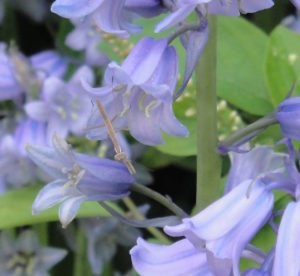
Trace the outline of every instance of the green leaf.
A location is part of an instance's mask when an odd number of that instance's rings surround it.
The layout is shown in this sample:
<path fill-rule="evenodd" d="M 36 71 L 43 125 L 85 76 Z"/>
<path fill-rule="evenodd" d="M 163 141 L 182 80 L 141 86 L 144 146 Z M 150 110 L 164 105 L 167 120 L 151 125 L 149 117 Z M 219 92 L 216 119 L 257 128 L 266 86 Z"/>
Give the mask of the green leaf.
<path fill-rule="evenodd" d="M 58 221 L 58 206 L 49 209 L 42 212 L 38 215 L 32 215 L 31 211 L 31 207 L 34 200 L 38 192 L 41 188 L 41 186 L 34 186 L 30 187 L 22 188 L 15 190 L 7 192 L 0 197 L 0 229 L 3 229 L 28 225 L 53 221 Z M 110 215 L 99 205 L 95 202 L 86 202 L 82 204 L 82 205 L 76 217 L 89 217 L 104 216 L 106 217 Z"/>
<path fill-rule="evenodd" d="M 266 34 L 246 20 L 240 17 L 218 17 L 218 53 L 217 60 L 218 64 L 217 71 L 217 90 L 218 96 L 226 100 L 237 107 L 252 114 L 259 115 L 264 115 L 272 111 L 272 105 L 269 97 L 264 75 L 264 63 L 268 39 Z"/>
<path fill-rule="evenodd" d="M 300 70 L 300 36 L 296 33 L 285 28 L 279 25 L 271 34 L 268 42 L 266 62 L 265 67 L 266 77 L 270 93 L 272 104 L 276 107 L 287 95 L 293 82 L 299 78 Z M 300 86 L 297 82 L 294 94 L 300 95 Z"/>

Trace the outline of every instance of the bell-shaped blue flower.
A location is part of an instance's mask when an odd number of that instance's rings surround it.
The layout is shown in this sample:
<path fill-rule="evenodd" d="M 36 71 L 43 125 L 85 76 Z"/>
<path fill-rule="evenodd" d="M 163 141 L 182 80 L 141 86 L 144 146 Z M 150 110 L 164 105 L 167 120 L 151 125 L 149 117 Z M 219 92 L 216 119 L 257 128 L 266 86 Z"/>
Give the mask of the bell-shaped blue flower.
<path fill-rule="evenodd" d="M 156 145 L 164 142 L 161 135 L 161 129 L 169 135 L 178 136 L 188 136 L 188 131 L 175 117 L 172 106 L 174 90 L 176 85 L 178 68 L 178 60 L 175 48 L 168 45 L 167 39 L 156 40 L 146 37 L 139 42 L 120 66 L 115 63 L 110 63 L 105 73 L 104 80 L 104 86 L 100 88 L 91 88 L 88 83 L 83 80 L 83 85 L 86 91 L 96 100 L 100 100 L 116 130 L 124 129 L 128 128 L 132 136 L 142 143 L 149 145 Z M 95 106 L 87 126 L 89 139 L 105 139 L 107 134 L 103 121 L 100 117 L 99 112 Z"/>
<path fill-rule="evenodd" d="M 102 272 L 105 266 L 114 256 L 117 252 L 117 246 L 119 245 L 127 247 L 131 247 L 135 244 L 136 240 L 141 234 L 139 230 L 122 223 L 115 217 L 111 217 L 107 218 L 83 219 L 80 222 L 83 229 L 87 239 L 87 250 L 88 260 L 92 271 L 94 275 L 101 275 Z"/>
<path fill-rule="evenodd" d="M 287 275 L 292 276 L 298 276 L 300 273 L 300 253 L 299 249 L 300 245 L 299 230 L 300 232 L 300 202 L 292 202 L 288 204 L 285 210 L 281 220 L 277 237 L 275 256 L 272 275 L 277 276 L 283 276 Z"/>
<path fill-rule="evenodd" d="M 172 13 L 164 19 L 156 26 L 155 31 L 159 32 L 176 25 L 181 22 L 185 20 L 196 8 L 196 7 L 200 7 L 200 10 L 203 15 L 212 14 L 231 16 L 238 16 L 242 13 L 253 13 L 265 9 L 272 7 L 275 3 L 271 0 L 177 0 L 173 5 L 172 9 Z"/>
<path fill-rule="evenodd" d="M 85 55 L 85 60 L 87 65 L 92 66 L 107 65 L 109 61 L 108 57 L 102 52 L 98 49 L 98 45 L 99 45 L 102 39 L 101 34 L 98 29 L 93 23 L 90 17 L 86 17 L 88 18 L 72 20 L 72 22 L 75 26 L 74 30 L 68 34 L 65 42 L 67 46 L 74 50 L 79 51 L 84 51 Z"/>
<path fill-rule="evenodd" d="M 40 243 L 35 233 L 29 229 L 21 233 L 16 240 L 12 240 L 4 231 L 0 235 L 0 261 L 1 275 L 6 276 L 26 275 L 39 276 L 47 276 L 51 268 L 62 260 L 66 256 L 67 252 L 63 249 L 51 247 L 43 247 Z"/>
<path fill-rule="evenodd" d="M 174 276 L 187 275 L 192 275 L 215 276 L 210 269 L 207 260 L 206 253 L 198 250 L 191 242 L 186 239 L 183 239 L 170 245 L 163 245 L 148 243 L 140 237 L 137 241 L 137 245 L 131 249 L 130 253 L 133 265 L 133 266 L 138 273 L 143 276 L 162 275 L 170 275 Z"/>
<path fill-rule="evenodd" d="M 256 182 L 246 181 L 236 187 L 226 195 L 212 204 L 195 216 L 191 218 L 183 219 L 183 224 L 176 226 L 165 226 L 165 232 L 172 236 L 184 236 L 193 243 L 195 247 L 203 250 L 203 243 L 205 244 L 205 248 L 212 252 L 216 258 L 225 259 L 230 259 L 232 263 L 234 275 L 239 275 L 239 260 L 245 247 L 271 216 L 274 201 L 274 197 L 271 191 L 261 181 L 257 180 Z"/>
<path fill-rule="evenodd" d="M 289 98 L 285 100 L 279 105 L 275 116 L 280 125 L 281 131 L 283 135 L 291 139 L 298 140 L 296 141 L 300 140 L 300 97 L 295 97 L 293 98 Z"/>
<path fill-rule="evenodd" d="M 86 0 L 57 0 L 52 4 L 51 11 L 63 17 L 71 19 L 76 19 L 87 16 L 91 17 L 91 21 L 95 23 L 99 28 L 105 32 L 113 34 L 123 38 L 128 38 L 130 33 L 134 33 L 138 32 L 142 30 L 141 28 L 132 24 L 131 23 L 130 17 L 132 17 L 129 12 L 124 9 L 125 0 L 92 0 L 94 1 Z"/>
<path fill-rule="evenodd" d="M 27 151 L 29 156 L 35 164 L 52 177 L 54 181 L 46 185 L 38 194 L 33 204 L 32 211 L 34 214 L 38 213 L 55 205 L 61 203 L 59 211 L 59 217 L 62 224 L 65 227 L 73 220 L 82 202 L 89 201 L 116 200 L 128 195 L 130 185 L 134 180 L 124 165 L 115 161 L 81 154 L 74 152 L 64 140 L 56 135 L 54 135 L 52 144 L 54 148 L 42 147 L 31 145 L 27 145 Z"/>
<path fill-rule="evenodd" d="M 19 124 L 15 131 L 14 135 L 7 135 L 3 136 L 0 142 L 0 176 L 2 180 L 6 187 L 20 187 L 30 183 L 35 180 L 38 173 L 34 165 L 27 155 L 25 149 L 25 144 L 30 143 L 38 145 L 46 145 L 46 127 L 44 123 L 42 123 L 29 119 Z"/>
<path fill-rule="evenodd" d="M 284 161 L 288 156 L 287 154 L 279 153 L 275 152 L 271 147 L 267 146 L 258 146 L 248 152 L 242 153 L 238 153 L 232 152 L 230 155 L 231 163 L 231 167 L 227 179 L 224 193 L 228 193 L 230 191 L 235 187 L 246 180 L 254 180 L 258 177 L 262 177 L 272 173 L 284 172 Z"/>
<path fill-rule="evenodd" d="M 67 62 L 54 51 L 44 51 L 27 58 L 15 49 L 10 51 L 10 54 L 7 53 L 6 45 L 2 42 L 0 45 L 0 100 L 17 99 L 25 92 L 30 96 L 38 96 L 40 89 L 45 78 L 52 76 L 58 77 L 62 77 L 66 71 L 67 67 Z"/>
<path fill-rule="evenodd" d="M 49 77 L 44 83 L 41 98 L 40 100 L 30 102 L 25 105 L 25 109 L 29 117 L 39 121 L 48 123 L 47 128 L 47 139 L 50 145 L 52 137 L 56 131 L 61 136 L 65 138 L 70 131 L 78 135 L 82 134 L 87 122 L 91 108 L 91 104 L 90 99 L 83 91 L 80 84 L 80 78 L 84 78 L 92 84 L 94 77 L 92 70 L 88 66 L 83 66 L 77 70 L 69 82 L 67 83 L 56 77 Z"/>
<path fill-rule="evenodd" d="M 126 9 L 131 11 L 144 17 L 147 18 L 159 15 L 161 13 L 166 11 L 166 9 L 163 4 L 161 0 L 149 0 L 145 1 L 135 0 L 126 0 L 125 3 L 125 7 Z"/>

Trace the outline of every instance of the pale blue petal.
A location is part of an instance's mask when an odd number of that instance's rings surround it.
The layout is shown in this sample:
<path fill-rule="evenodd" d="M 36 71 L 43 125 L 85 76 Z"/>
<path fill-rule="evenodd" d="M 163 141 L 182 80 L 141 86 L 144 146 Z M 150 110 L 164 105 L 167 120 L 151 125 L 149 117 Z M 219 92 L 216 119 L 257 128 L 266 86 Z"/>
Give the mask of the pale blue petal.
<path fill-rule="evenodd" d="M 82 202 L 86 200 L 86 197 L 84 196 L 80 196 L 76 197 L 72 197 L 65 200 L 61 205 L 59 209 L 59 219 L 62 224 L 63 228 L 65 228 L 75 217 Z"/>
<path fill-rule="evenodd" d="M 274 2 L 271 0 L 241 0 L 240 3 L 240 8 L 242 12 L 247 13 L 254 13 L 258 11 L 270 8 L 274 5 Z"/>
<path fill-rule="evenodd" d="M 252 212 L 253 206 L 262 200 L 267 200 L 272 199 L 272 193 L 267 191 L 264 184 L 259 181 L 254 182 L 250 181 L 245 181 L 234 189 L 229 193 L 210 205 L 198 214 L 189 219 L 184 219 L 183 224 L 176 226 L 165 226 L 165 232 L 172 236 L 195 235 L 200 239 L 211 240 L 220 238 L 229 232 L 241 222 L 246 217 Z M 249 192 L 249 185 L 252 184 L 250 196 L 247 196 Z"/>
<path fill-rule="evenodd" d="M 39 257 L 45 269 L 48 270 L 58 263 L 63 259 L 64 259 L 67 254 L 67 251 L 63 249 L 54 248 L 50 247 L 44 247 L 46 248 L 41 248 L 39 251 Z"/>
<path fill-rule="evenodd" d="M 105 0 L 93 0 L 91 1 L 89 0 L 55 0 L 51 7 L 51 11 L 63 17 L 70 18 L 76 18 L 85 16 L 91 13 L 97 9 Z"/>
<path fill-rule="evenodd" d="M 26 155 L 26 150 L 25 148 L 27 144 L 31 144 L 43 146 L 47 144 L 46 141 L 46 127 L 45 123 L 39 122 L 34 120 L 28 119 L 17 127 L 14 137 L 16 146 L 17 147 L 19 151 L 23 156 Z"/>
<path fill-rule="evenodd" d="M 124 22 L 121 22 L 126 19 L 124 19 L 122 14 L 122 10 L 125 2 L 124 0 L 115 0 L 113 1 L 109 0 L 105 0 L 101 6 L 93 15 L 96 24 L 105 32 L 113 34 L 122 38 L 128 38 L 129 36 L 127 29 L 124 29 Z"/>
<path fill-rule="evenodd" d="M 224 193 L 227 193 L 235 187 L 246 180 L 250 179 L 254 179 L 259 176 L 263 176 L 261 175 L 273 172 L 283 172 L 284 168 L 284 160 L 288 155 L 280 153 L 276 153 L 271 147 L 265 146 L 259 146 L 245 153 L 233 153 L 230 155 L 231 163 L 231 168 L 228 175 Z"/>
<path fill-rule="evenodd" d="M 56 180 L 48 184 L 40 190 L 32 205 L 32 212 L 33 214 L 37 214 L 44 210 L 49 208 L 64 201 L 68 196 L 64 193 L 64 189 L 63 185 L 65 184 L 67 180 Z"/>
<path fill-rule="evenodd" d="M 300 230 L 300 203 L 291 202 L 286 208 L 281 221 L 278 233 L 277 241 L 276 245 L 275 258 L 273 268 L 273 274 L 271 275 L 278 276 L 298 276 L 300 272 L 300 250 L 299 252 L 300 244 L 299 232 Z"/>
<path fill-rule="evenodd" d="M 57 154 L 57 159 L 64 163 L 68 164 L 69 166 L 73 166 L 71 165 L 74 161 L 74 157 L 72 152 L 71 147 L 64 139 L 55 133 L 53 136 L 52 141 L 52 145 L 55 150 L 56 156 Z"/>
<path fill-rule="evenodd" d="M 208 13 L 213 14 L 228 16 L 239 16 L 240 14 L 239 9 L 239 5 L 238 0 L 227 1 L 213 0 L 208 4 Z M 226 3 L 221 3 L 224 2 Z"/>
<path fill-rule="evenodd" d="M 53 136 L 56 134 L 61 137 L 64 138 L 66 138 L 68 134 L 69 130 L 67 123 L 65 121 L 59 120 L 61 119 L 55 116 L 52 116 L 49 122 L 48 121 L 47 134 L 47 143 L 50 145 L 52 145 Z"/>
<path fill-rule="evenodd" d="M 131 106 L 128 116 L 128 125 L 131 135 L 140 142 L 147 145 L 152 145 L 163 144 L 164 142 L 162 138 L 160 128 L 152 117 L 146 117 L 145 113 L 140 110 L 137 102 L 134 102 Z"/>
<path fill-rule="evenodd" d="M 46 122 L 49 118 L 50 114 L 49 105 L 48 105 L 43 101 L 34 101 L 27 103 L 24 107 L 26 112 L 29 117 L 38 121 Z"/>
<path fill-rule="evenodd" d="M 96 177 L 101 181 L 117 183 L 116 182 L 132 183 L 135 179 L 129 174 L 128 170 L 124 164 L 119 162 L 107 159 L 81 154 L 76 153 L 75 155 L 76 161 L 78 165 Z"/>
<path fill-rule="evenodd" d="M 208 24 L 209 23 L 205 22 L 198 31 L 190 31 L 188 35 L 187 45 L 186 46 L 186 60 L 184 73 L 183 82 L 181 86 L 176 94 L 176 97 L 180 96 L 186 87 L 194 71 L 199 59 L 202 52 L 206 45 L 208 39 L 209 31 Z"/>
<path fill-rule="evenodd" d="M 64 92 L 65 90 L 65 84 L 61 79 L 54 77 L 50 77 L 46 79 L 43 86 L 42 94 L 43 100 L 50 104 L 55 103 L 56 99 L 58 94 Z"/>
<path fill-rule="evenodd" d="M 71 83 L 75 83 L 76 85 L 80 85 L 81 81 L 83 80 L 87 83 L 91 85 L 94 83 L 95 77 L 94 79 L 94 74 L 91 68 L 85 65 L 83 66 L 82 66 L 75 72 L 70 81 Z"/>
<path fill-rule="evenodd" d="M 67 69 L 67 63 L 57 52 L 48 50 L 49 51 L 44 51 L 34 55 L 30 57 L 30 60 L 32 65 L 35 70 L 40 71 L 46 73 L 46 76 L 63 77 Z"/>
<path fill-rule="evenodd" d="M 195 9 L 197 5 L 196 3 L 191 3 L 193 4 L 188 4 L 184 5 L 181 7 L 176 11 L 172 13 L 161 21 L 155 28 L 155 32 L 157 33 L 165 30 L 176 25 L 182 21 Z"/>
<path fill-rule="evenodd" d="M 206 260 L 206 254 L 197 250 L 188 240 L 184 239 L 169 245 L 161 245 L 149 243 L 140 238 L 137 241 L 137 245 L 131 249 L 130 253 L 135 270 L 142 276 L 164 275 L 181 276 L 185 275 L 196 276 L 214 276 L 209 270 Z"/>
<path fill-rule="evenodd" d="M 158 124 L 159 124 L 161 129 L 168 134 L 174 136 L 180 136 L 187 137 L 189 136 L 189 132 L 187 128 L 180 122 L 177 119 L 174 114 L 173 109 L 171 104 L 163 104 L 163 105 L 153 111 L 153 116 L 155 116 Z"/>
<path fill-rule="evenodd" d="M 26 148 L 27 153 L 30 159 L 38 166 L 44 171 L 54 178 L 54 179 L 63 178 L 66 176 L 62 173 L 62 168 L 66 166 L 66 165 L 61 162 L 57 157 L 58 157 L 54 150 L 54 149 L 47 147 L 32 145 L 27 145 Z M 68 164 L 68 169 L 71 165 L 72 164 Z"/>

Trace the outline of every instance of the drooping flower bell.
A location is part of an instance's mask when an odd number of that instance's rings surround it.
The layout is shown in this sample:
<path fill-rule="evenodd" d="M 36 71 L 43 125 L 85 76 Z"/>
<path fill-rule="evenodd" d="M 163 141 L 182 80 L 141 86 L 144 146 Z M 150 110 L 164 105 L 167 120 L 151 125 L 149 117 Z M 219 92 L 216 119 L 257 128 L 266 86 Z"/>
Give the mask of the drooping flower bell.
<path fill-rule="evenodd" d="M 131 249 L 130 253 L 133 266 L 138 273 L 143 276 L 162 275 L 170 275 L 174 276 L 187 275 L 192 275 L 215 276 L 210 269 L 208 264 L 206 255 L 204 251 L 202 252 L 195 248 L 189 240 L 183 239 L 170 245 L 162 245 L 149 243 L 141 238 L 137 239 L 137 245 Z"/>
<path fill-rule="evenodd" d="M 299 249 L 300 241 L 299 235 L 300 227 L 300 202 L 290 202 L 285 210 L 281 220 L 278 232 L 274 262 L 272 275 L 277 276 L 283 276 L 287 275 L 292 276 L 298 276 L 300 272 L 300 253 Z"/>
<path fill-rule="evenodd" d="M 7 46 L 3 43 L 0 44 L 0 100 L 16 99 L 20 98 L 25 91 L 29 98 L 38 98 L 42 84 L 46 77 L 54 76 L 57 77 L 62 77 L 66 71 L 67 67 L 66 61 L 54 51 L 45 51 L 35 54 L 29 58 L 28 58 L 23 55 L 14 47 L 10 47 L 8 54 Z"/>
<path fill-rule="evenodd" d="M 167 10 L 164 6 L 161 0 L 149 0 L 145 1 L 135 0 L 126 0 L 125 3 L 125 7 L 126 9 L 131 11 L 144 17 L 147 18 L 159 15 L 161 13 L 166 11 Z"/>
<path fill-rule="evenodd" d="M 183 223 L 177 226 L 167 226 L 164 228 L 165 232 L 172 236 L 185 236 L 194 246 L 200 250 L 207 249 L 212 252 L 214 257 L 220 259 L 231 259 L 234 275 L 239 275 L 239 260 L 245 247 L 260 229 L 268 220 L 271 217 L 274 200 L 273 194 L 262 181 L 258 180 L 253 183 L 252 181 L 246 181 L 237 186 L 226 195 L 209 206 L 194 217 L 183 219 Z"/>
<path fill-rule="evenodd" d="M 101 52 L 98 48 L 98 46 L 101 42 L 102 38 L 101 34 L 97 28 L 93 23 L 90 17 L 82 19 L 73 19 L 72 22 L 75 27 L 68 35 L 65 42 L 67 46 L 74 50 L 79 51 L 84 51 L 86 64 L 90 66 L 94 66 L 107 65 L 109 60 L 105 53 Z"/>
<path fill-rule="evenodd" d="M 63 139 L 56 135 L 53 136 L 53 148 L 43 147 L 28 145 L 27 150 L 29 156 L 37 166 L 50 175 L 54 181 L 46 185 L 38 194 L 33 204 L 32 211 L 34 214 L 38 213 L 55 205 L 61 203 L 59 211 L 59 217 L 62 224 L 65 227 L 73 220 L 82 202 L 87 201 L 117 200 L 129 194 L 129 188 L 134 179 L 123 164 L 116 161 L 95 157 L 74 152 L 68 144 Z"/>
<path fill-rule="evenodd" d="M 280 125 L 281 131 L 287 138 L 293 139 L 299 141 L 300 139 L 300 97 L 292 97 L 294 98 L 289 98 L 285 100 L 279 105 L 276 113 L 275 116 Z"/>
<path fill-rule="evenodd" d="M 238 153 L 232 152 L 230 155 L 231 163 L 231 167 L 227 179 L 224 193 L 227 193 L 233 189 L 233 188 L 242 183 L 246 180 L 254 180 L 259 177 L 259 178 L 270 175 L 270 174 L 284 171 L 284 159 L 288 157 L 288 155 L 283 153 L 278 153 L 274 151 L 271 147 L 267 146 L 258 146 L 248 152 L 242 153 Z"/>
<path fill-rule="evenodd" d="M 142 30 L 140 27 L 136 26 L 131 23 L 131 14 L 129 14 L 129 11 L 124 10 L 125 0 L 92 0 L 94 1 L 86 0 L 57 0 L 52 4 L 51 11 L 63 17 L 71 19 L 76 19 L 86 17 L 90 17 L 91 21 L 95 23 L 102 31 L 124 38 L 128 38 L 130 33 L 134 33 L 138 32 Z"/>
<path fill-rule="evenodd" d="M 4 184 L 6 188 L 13 187 L 15 188 L 23 186 L 32 182 L 38 177 L 40 177 L 36 168 L 32 162 L 28 157 L 25 150 L 25 144 L 30 143 L 37 145 L 46 145 L 46 127 L 44 123 L 43 123 L 28 119 L 20 123 L 16 129 L 14 135 L 5 134 L 0 141 L 0 176 L 2 179 L 3 186 Z"/>
<path fill-rule="evenodd" d="M 200 10 L 203 15 L 212 14 L 232 16 L 238 16 L 242 13 L 253 13 L 265 9 L 272 7 L 274 3 L 272 0 L 177 0 L 173 5 L 171 14 L 164 19 L 156 26 L 155 31 L 158 32 L 162 31 L 174 26 L 183 21 L 198 7 L 200 7 Z"/>
<path fill-rule="evenodd" d="M 155 40 L 149 37 L 145 37 L 139 42 L 120 66 L 113 62 L 109 64 L 105 72 L 104 79 L 104 85 L 100 88 L 92 88 L 84 79 L 82 83 L 85 89 L 95 101 L 100 100 L 104 107 L 108 116 L 116 130 L 124 129 L 128 128 L 132 136 L 140 142 L 149 145 L 156 145 L 164 142 L 161 135 L 161 129 L 169 135 L 178 136 L 188 136 L 188 131 L 175 117 L 172 106 L 174 90 L 176 85 L 178 68 L 178 60 L 175 48 L 169 45 L 166 39 Z M 88 137 L 91 139 L 97 139 L 101 140 L 107 138 L 107 133 L 103 121 L 100 117 L 98 109 L 94 108 L 88 123 Z"/>
<path fill-rule="evenodd" d="M 67 252 L 63 249 L 51 247 L 43 247 L 40 243 L 35 233 L 30 230 L 26 230 L 21 233 L 16 240 L 12 240 L 9 235 L 4 232 L 0 233 L 0 261 L 1 275 L 6 276 L 27 275 L 38 276 L 45 275 L 49 275 L 48 273 L 51 268 L 62 260 L 66 256 Z"/>
<path fill-rule="evenodd" d="M 137 229 L 129 226 L 120 222 L 117 218 L 113 217 L 107 217 L 103 218 L 96 218 L 84 219 L 80 220 L 80 224 L 83 229 L 87 239 L 87 250 L 88 260 L 92 271 L 94 275 L 101 275 L 102 272 L 105 266 L 114 256 L 117 252 L 117 246 L 119 245 L 127 247 L 130 247 L 134 245 L 137 238 L 141 236 L 141 232 Z"/>
<path fill-rule="evenodd" d="M 36 101 L 31 101 L 25 105 L 25 109 L 29 117 L 39 121 L 48 123 L 47 128 L 47 140 L 50 145 L 52 137 L 55 132 L 64 138 L 65 138 L 70 131 L 78 135 L 82 134 L 87 122 L 91 108 L 91 104 L 90 99 L 83 91 L 80 84 L 80 78 L 85 78 L 89 83 L 93 83 L 94 77 L 92 70 L 88 66 L 83 66 L 77 70 L 69 82 L 67 83 L 58 78 L 54 77 L 49 78 L 45 81 L 42 92 L 41 99 Z"/>

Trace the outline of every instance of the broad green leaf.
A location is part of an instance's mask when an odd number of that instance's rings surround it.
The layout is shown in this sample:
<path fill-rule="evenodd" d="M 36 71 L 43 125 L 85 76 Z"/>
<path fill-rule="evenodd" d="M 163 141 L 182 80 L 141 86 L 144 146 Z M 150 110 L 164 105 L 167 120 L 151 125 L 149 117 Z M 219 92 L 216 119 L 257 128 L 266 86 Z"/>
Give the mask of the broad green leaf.
<path fill-rule="evenodd" d="M 266 62 L 265 67 L 266 77 L 269 88 L 272 104 L 276 107 L 287 95 L 290 88 L 292 84 L 295 80 L 299 79 L 300 73 L 300 35 L 281 26 L 278 26 L 271 34 L 268 42 Z M 298 83 L 297 85 L 294 94 L 300 95 L 300 87 Z"/>
<path fill-rule="evenodd" d="M 267 45 L 267 35 L 248 21 L 240 17 L 219 17 L 218 31 L 217 76 L 217 92 L 219 96 L 239 108 L 252 114 L 259 115 L 264 115 L 272 111 L 272 107 L 264 77 L 264 63 Z"/>
<path fill-rule="evenodd" d="M 196 155 L 197 151 L 196 144 L 197 138 L 197 134 L 196 132 L 197 128 L 196 109 L 195 94 L 196 92 L 191 81 L 183 95 L 175 102 L 174 107 L 175 114 L 178 119 L 182 123 L 188 128 L 190 133 L 188 138 L 182 137 L 176 137 L 168 136 L 164 134 L 163 136 L 166 143 L 162 145 L 157 146 L 157 150 L 158 149 L 163 152 L 171 155 L 182 156 L 189 156 Z M 224 100 L 220 100 L 217 107 L 218 130 L 219 140 L 223 140 L 227 138 L 231 133 L 243 125 L 243 123 L 240 117 L 237 112 L 233 110 L 228 106 Z"/>
<path fill-rule="evenodd" d="M 32 186 L 18 189 L 4 193 L 0 198 L 0 229 L 3 229 L 28 225 L 53 221 L 58 221 L 58 207 L 54 207 L 42 212 L 38 215 L 33 216 L 31 212 L 31 208 L 33 201 L 41 187 L 42 186 Z M 76 217 L 89 217 L 104 216 L 106 217 L 110 215 L 99 205 L 95 202 L 86 202 L 82 204 L 82 205 Z"/>

